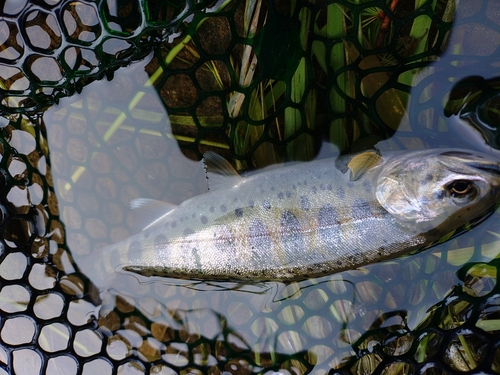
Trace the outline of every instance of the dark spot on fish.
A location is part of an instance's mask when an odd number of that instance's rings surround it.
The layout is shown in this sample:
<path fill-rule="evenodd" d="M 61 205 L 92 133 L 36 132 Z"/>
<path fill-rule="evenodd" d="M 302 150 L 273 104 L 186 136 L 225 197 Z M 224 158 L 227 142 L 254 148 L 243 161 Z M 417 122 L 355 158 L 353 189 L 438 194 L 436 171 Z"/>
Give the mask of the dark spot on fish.
<path fill-rule="evenodd" d="M 351 212 L 353 220 L 363 220 L 364 218 L 368 218 L 374 216 L 371 207 L 369 203 L 361 199 L 358 199 L 354 201 L 354 202 L 351 209 Z"/>
<path fill-rule="evenodd" d="M 242 208 L 239 208 L 235 209 L 235 215 L 238 217 L 242 217 L 243 215 L 243 210 Z"/>
<path fill-rule="evenodd" d="M 317 189 L 316 186 L 313 186 L 312 188 L 312 192 L 316 194 L 317 193 Z"/>
<path fill-rule="evenodd" d="M 342 199 L 346 198 L 345 197 L 345 191 L 343 187 L 338 187 L 340 188 L 337 188 L 336 194 L 337 198 Z"/>
<path fill-rule="evenodd" d="M 363 186 L 366 192 L 371 192 L 372 188 L 372 187 L 369 181 L 366 180 L 363 182 Z"/>
<path fill-rule="evenodd" d="M 332 191 L 332 185 L 330 184 L 327 185 L 327 190 L 330 191 Z"/>
<path fill-rule="evenodd" d="M 175 221 L 171 223 L 171 227 L 174 228 L 175 228 L 177 224 L 176 223 Z"/>
<path fill-rule="evenodd" d="M 227 208 L 225 205 L 221 205 L 220 208 L 221 212 L 226 212 Z"/>
<path fill-rule="evenodd" d="M 207 217 L 205 216 L 201 216 L 201 217 L 200 219 L 202 224 L 206 224 L 208 221 Z"/>
<path fill-rule="evenodd" d="M 317 230 L 320 240 L 324 245 L 328 249 L 333 249 L 339 246 L 342 232 L 340 225 L 340 219 L 337 212 L 333 206 L 329 204 L 324 204 L 320 209 L 318 215 L 318 226 Z"/>
<path fill-rule="evenodd" d="M 279 192 L 281 193 L 278 193 L 278 197 L 279 199 L 283 199 L 284 197 L 284 196 L 283 192 Z"/>
<path fill-rule="evenodd" d="M 271 208 L 271 204 L 267 199 L 263 202 L 262 207 L 266 210 L 270 210 Z"/>
<path fill-rule="evenodd" d="M 249 203 L 249 207 L 252 208 L 253 208 L 255 203 L 254 204 L 254 200 L 250 200 Z"/>
<path fill-rule="evenodd" d="M 294 183 L 292 186 L 293 191 L 294 190 L 296 190 L 296 186 Z"/>
<path fill-rule="evenodd" d="M 296 216 L 290 211 L 285 210 L 281 216 L 280 229 L 281 239 L 285 248 L 290 250 L 286 252 L 285 257 L 290 258 L 285 260 L 285 262 L 293 261 L 293 257 L 286 257 L 289 254 L 298 252 L 302 250 L 304 245 L 300 223 Z"/>
<path fill-rule="evenodd" d="M 209 210 L 212 214 L 215 210 L 214 206 L 210 206 Z"/>
<path fill-rule="evenodd" d="M 339 266 L 342 265 L 342 261 L 338 260 L 337 263 Z"/>
<path fill-rule="evenodd" d="M 308 197 L 303 195 L 304 196 L 300 196 L 299 201 L 300 206 L 302 210 L 307 211 L 311 208 L 311 204 L 310 201 Z"/>
<path fill-rule="evenodd" d="M 291 192 L 290 191 L 286 191 L 286 197 L 289 198 L 291 197 Z"/>
<path fill-rule="evenodd" d="M 164 234 L 160 234 L 156 236 L 154 240 L 154 246 L 155 250 L 162 250 L 166 248 L 169 243 L 168 239 Z"/>
<path fill-rule="evenodd" d="M 253 219 L 250 224 L 248 230 L 248 239 L 251 246 L 254 250 L 262 251 L 262 254 L 258 254 L 265 257 L 270 258 L 269 252 L 271 245 L 271 240 L 269 232 L 266 226 L 262 220 L 258 219 Z"/>
<path fill-rule="evenodd" d="M 433 179 L 433 175 L 432 173 L 428 173 L 425 177 L 423 182 L 426 183 L 428 183 L 432 181 Z"/>
<path fill-rule="evenodd" d="M 183 234 L 185 237 L 186 235 L 186 237 L 195 233 L 192 229 L 188 228 L 186 228 L 187 229 L 184 229 Z"/>
<path fill-rule="evenodd" d="M 323 192 L 325 189 L 325 185 L 324 184 L 320 184 L 320 188 Z"/>

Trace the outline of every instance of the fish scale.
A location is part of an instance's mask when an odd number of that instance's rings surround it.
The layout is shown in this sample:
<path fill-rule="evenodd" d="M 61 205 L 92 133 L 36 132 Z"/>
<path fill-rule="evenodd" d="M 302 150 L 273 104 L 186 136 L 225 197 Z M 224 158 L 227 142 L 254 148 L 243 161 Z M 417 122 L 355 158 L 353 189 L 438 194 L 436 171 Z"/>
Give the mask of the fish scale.
<path fill-rule="evenodd" d="M 216 186 L 207 193 L 191 198 L 175 208 L 169 207 L 142 231 L 119 243 L 102 249 L 97 255 L 81 263 L 82 269 L 99 285 L 106 285 L 117 271 L 133 272 L 148 276 L 161 276 L 204 279 L 239 280 L 291 280 L 307 278 L 361 266 L 430 245 L 446 234 L 458 228 L 469 220 L 484 214 L 499 198 L 499 163 L 493 158 L 470 151 L 446 150 L 427 150 L 401 153 L 389 152 L 381 156 L 372 151 L 353 156 L 319 160 L 266 171 L 244 179 L 240 178 L 225 160 L 214 154 L 206 155 L 208 174 L 216 173 Z M 456 190 L 468 186 L 464 181 L 471 183 L 470 193 Z M 146 204 L 157 203 L 149 200 L 141 200 Z"/>

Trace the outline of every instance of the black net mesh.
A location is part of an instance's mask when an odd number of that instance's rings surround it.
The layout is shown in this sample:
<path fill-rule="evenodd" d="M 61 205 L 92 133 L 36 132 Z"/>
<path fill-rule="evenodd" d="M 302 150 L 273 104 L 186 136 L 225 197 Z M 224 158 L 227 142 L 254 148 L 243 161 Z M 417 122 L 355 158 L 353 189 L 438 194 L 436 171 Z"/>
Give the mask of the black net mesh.
<path fill-rule="evenodd" d="M 496 1 L 393 1 L 232 1 L 213 3 L 142 1 L 6 1 L 0 18 L 1 170 L 0 341 L 0 374 L 326 374 L 385 374 L 500 373 L 500 291 L 497 281 L 500 228 L 497 213 L 471 231 L 420 254 L 314 280 L 285 284 L 183 283 L 168 279 L 141 284 L 126 274 L 99 296 L 88 277 L 77 271 L 78 260 L 106 244 L 125 238 L 132 232 L 127 205 L 138 196 L 181 201 L 205 190 L 203 168 L 184 159 L 179 151 L 196 161 L 209 148 L 231 159 L 239 169 L 250 169 L 291 159 L 311 159 L 326 139 L 340 151 L 364 149 L 384 139 L 391 148 L 406 148 L 471 145 L 463 127 L 449 119 L 471 121 L 491 147 L 497 147 L 498 91 L 500 7 Z M 111 82 L 94 82 L 106 75 Z"/>

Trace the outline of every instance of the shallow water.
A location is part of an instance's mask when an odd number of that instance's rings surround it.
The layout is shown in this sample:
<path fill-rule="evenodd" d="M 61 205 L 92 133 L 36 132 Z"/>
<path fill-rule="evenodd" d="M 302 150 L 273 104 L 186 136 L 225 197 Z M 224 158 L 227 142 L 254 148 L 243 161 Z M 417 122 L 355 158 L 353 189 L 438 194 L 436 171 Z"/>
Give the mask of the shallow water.
<path fill-rule="evenodd" d="M 111 81 L 97 81 L 85 87 L 82 93 L 60 101 L 32 124 L 3 118 L 3 168 L 10 187 L 3 197 L 6 201 L 3 239 L 8 249 L 3 252 L 0 265 L 1 291 L 0 373 L 25 374 L 70 374 L 273 373 L 324 373 L 342 371 L 354 373 L 391 372 L 399 373 L 467 371 L 498 371 L 499 289 L 497 282 L 500 227 L 497 212 L 471 231 L 425 252 L 347 272 L 292 284 L 270 283 L 243 284 L 173 280 L 122 274 L 105 290 L 98 291 L 76 268 L 78 261 L 102 246 L 125 238 L 133 232 L 133 219 L 128 208 L 131 198 L 149 197 L 177 203 L 206 190 L 205 176 L 200 163 L 186 158 L 189 134 L 182 134 L 183 153 L 171 130 L 176 130 L 154 88 L 145 85 L 150 57 L 117 71 Z M 409 103 L 410 127 L 403 127 L 387 140 L 367 137 L 381 149 L 396 148 L 465 147 L 496 154 L 491 138 L 481 136 L 457 116 L 443 116 L 443 99 L 459 80 L 477 74 L 487 80 L 494 78 L 498 68 L 496 18 L 483 20 L 487 26 L 477 26 L 477 15 L 495 13 L 494 2 L 460 2 L 456 16 L 457 27 L 453 29 L 446 53 L 424 70 Z M 221 142 L 195 132 L 191 136 L 202 141 L 198 153 Z M 320 158 L 338 152 L 335 146 L 320 149 Z M 140 91 L 142 99 L 132 109 L 129 104 Z M 459 43 L 466 47 L 460 52 L 453 48 Z"/>

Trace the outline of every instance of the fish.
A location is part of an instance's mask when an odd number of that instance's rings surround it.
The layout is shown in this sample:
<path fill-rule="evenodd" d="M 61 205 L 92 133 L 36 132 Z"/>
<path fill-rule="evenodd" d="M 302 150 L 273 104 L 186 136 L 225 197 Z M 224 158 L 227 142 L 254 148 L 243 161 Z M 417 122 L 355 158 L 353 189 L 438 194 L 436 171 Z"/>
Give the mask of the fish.
<path fill-rule="evenodd" d="M 189 199 L 177 206 L 151 199 L 138 198 L 131 202 L 131 208 L 145 221 L 142 230 L 126 239 L 97 251 L 81 263 L 82 271 L 103 283 L 114 273 L 121 272 L 181 279 L 251 281 L 290 281 L 312 278 L 352 269 L 430 247 L 459 228 L 492 212 L 500 197 L 500 161 L 486 154 L 462 149 L 432 149 L 413 151 L 389 151 L 381 153 L 376 150 L 301 163 L 268 170 L 243 178 L 237 173 L 229 162 L 214 152 L 203 155 L 210 191 Z"/>

